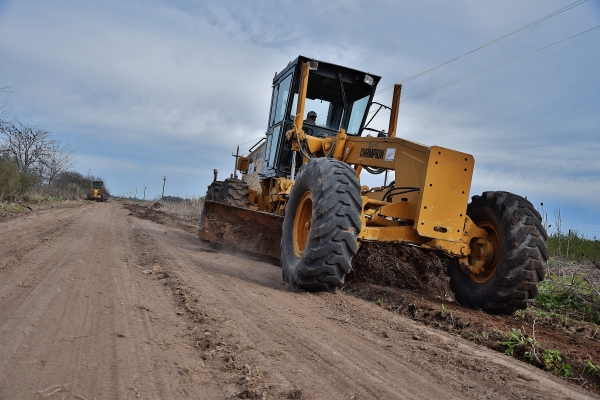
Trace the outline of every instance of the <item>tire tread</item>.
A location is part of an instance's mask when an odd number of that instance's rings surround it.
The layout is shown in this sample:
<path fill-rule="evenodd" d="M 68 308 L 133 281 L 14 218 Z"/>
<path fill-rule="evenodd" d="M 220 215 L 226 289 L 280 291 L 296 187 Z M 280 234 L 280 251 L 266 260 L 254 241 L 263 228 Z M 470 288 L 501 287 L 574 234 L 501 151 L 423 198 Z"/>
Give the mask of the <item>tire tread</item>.
<path fill-rule="evenodd" d="M 281 246 L 282 250 L 281 259 L 283 278 L 291 287 L 311 291 L 327 291 L 334 292 L 344 284 L 345 275 L 351 271 L 351 260 L 358 250 L 357 238 L 361 228 L 360 214 L 362 210 L 362 201 L 360 197 L 360 185 L 356 177 L 356 173 L 348 164 L 329 158 L 313 158 L 303 166 L 297 177 L 296 183 L 291 192 L 284 221 Z M 312 223 L 308 242 L 301 258 L 297 258 L 293 250 L 293 227 L 297 205 L 294 199 L 299 200 L 308 188 L 312 191 L 313 205 Z"/>
<path fill-rule="evenodd" d="M 467 215 L 471 216 L 483 210 L 489 210 L 497 217 L 500 227 L 501 255 L 496 273 L 488 282 L 478 285 L 470 281 L 467 275 L 454 269 L 450 271 L 452 289 L 455 293 L 457 301 L 472 308 L 485 310 L 498 313 L 510 313 L 527 307 L 527 302 L 538 294 L 537 284 L 544 278 L 543 264 L 549 258 L 546 244 L 547 234 L 542 225 L 541 216 L 526 198 L 507 192 L 485 192 L 481 195 L 473 196 L 467 210 Z"/>

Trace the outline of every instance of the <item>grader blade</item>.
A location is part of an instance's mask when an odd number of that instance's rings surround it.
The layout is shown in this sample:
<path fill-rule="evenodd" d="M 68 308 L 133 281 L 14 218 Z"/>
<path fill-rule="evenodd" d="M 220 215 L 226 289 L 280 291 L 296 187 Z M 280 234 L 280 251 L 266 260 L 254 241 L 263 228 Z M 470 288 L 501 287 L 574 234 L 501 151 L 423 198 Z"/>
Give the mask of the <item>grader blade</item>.
<path fill-rule="evenodd" d="M 246 251 L 279 259 L 280 255 L 280 246 L 283 217 L 269 213 L 234 206 L 207 200 L 205 201 L 203 214 L 204 218 L 201 222 L 198 235 L 200 239 L 223 246 L 230 249 Z"/>

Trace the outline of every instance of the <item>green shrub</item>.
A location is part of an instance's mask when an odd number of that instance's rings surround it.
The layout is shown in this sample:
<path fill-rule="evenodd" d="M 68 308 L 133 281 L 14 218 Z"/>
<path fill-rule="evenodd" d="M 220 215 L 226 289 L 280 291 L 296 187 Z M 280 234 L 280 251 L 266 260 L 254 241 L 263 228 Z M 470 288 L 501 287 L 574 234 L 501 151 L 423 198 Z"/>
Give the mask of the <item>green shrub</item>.
<path fill-rule="evenodd" d="M 593 375 L 597 374 L 598 371 L 598 367 L 594 364 L 593 364 L 591 360 L 588 360 L 588 367 L 587 372 L 591 375 Z"/>
<path fill-rule="evenodd" d="M 545 280 L 539 283 L 539 293 L 535 299 L 535 303 L 544 309 L 553 313 L 559 314 L 565 317 L 577 320 L 581 320 L 598 324 L 600 323 L 600 299 L 595 289 L 589 281 L 585 280 L 581 274 L 566 275 L 560 276 L 554 274 L 550 274 L 546 276 Z"/>
<path fill-rule="evenodd" d="M 0 159 L 0 200 L 13 200 L 22 196 L 35 184 L 37 183 L 37 178 L 32 175 L 20 172 L 17 164 L 15 163 Z"/>
<path fill-rule="evenodd" d="M 507 340 L 497 342 L 505 348 L 504 353 L 510 356 L 513 356 L 527 360 L 528 362 L 532 362 L 533 358 L 533 350 L 539 343 L 519 329 L 512 329 L 508 334 Z"/>
<path fill-rule="evenodd" d="M 548 249 L 551 255 L 556 256 L 561 256 L 566 257 L 570 260 L 575 261 L 589 260 L 594 263 L 600 263 L 600 240 L 596 237 L 590 238 L 585 236 L 574 230 L 572 230 L 567 234 L 561 232 L 552 234 L 547 241 Z"/>

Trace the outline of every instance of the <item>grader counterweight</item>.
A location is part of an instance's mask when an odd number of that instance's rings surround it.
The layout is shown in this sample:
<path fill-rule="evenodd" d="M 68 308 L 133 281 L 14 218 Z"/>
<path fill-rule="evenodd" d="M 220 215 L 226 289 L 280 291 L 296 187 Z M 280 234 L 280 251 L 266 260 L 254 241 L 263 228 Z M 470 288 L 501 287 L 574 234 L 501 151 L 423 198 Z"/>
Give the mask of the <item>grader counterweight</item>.
<path fill-rule="evenodd" d="M 527 301 L 537 295 L 537 283 L 543 279 L 543 262 L 547 259 L 546 236 L 539 214 L 525 198 L 506 192 L 486 192 L 468 201 L 475 159 L 469 154 L 437 146 L 427 146 L 395 137 L 402 85 L 395 85 L 391 108 L 373 101 L 379 76 L 300 56 L 275 76 L 267 133 L 264 140 L 246 156 L 238 159 L 237 168 L 243 175 L 242 179 L 216 180 L 209 186 L 200 224 L 199 237 L 206 240 L 280 258 L 284 280 L 293 287 L 313 291 L 328 290 L 333 292 L 343 286 L 345 275 L 351 272 L 351 260 L 363 242 L 388 242 L 409 244 L 444 254 L 449 258 L 448 272 L 457 302 L 494 312 L 507 312 L 526 307 Z M 383 108 L 390 110 L 388 132 L 368 127 L 372 117 Z M 371 174 L 386 174 L 383 186 L 370 188 L 359 181 L 365 171 Z M 394 181 L 387 183 L 388 172 L 394 172 Z"/>

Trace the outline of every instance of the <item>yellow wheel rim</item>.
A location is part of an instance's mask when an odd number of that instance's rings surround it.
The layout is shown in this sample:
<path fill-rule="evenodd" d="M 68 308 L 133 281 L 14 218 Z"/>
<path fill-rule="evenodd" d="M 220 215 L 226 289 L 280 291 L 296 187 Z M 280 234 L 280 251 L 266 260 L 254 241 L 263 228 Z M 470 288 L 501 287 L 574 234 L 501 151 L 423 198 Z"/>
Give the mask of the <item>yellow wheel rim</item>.
<path fill-rule="evenodd" d="M 294 251 L 297 258 L 301 258 L 307 244 L 309 236 L 312 218 L 312 196 L 311 192 L 306 192 L 301 199 L 298 207 L 294 221 L 293 236 L 293 241 Z"/>
<path fill-rule="evenodd" d="M 483 229 L 488 233 L 486 249 L 486 253 L 484 256 L 485 260 L 483 266 L 484 269 L 482 273 L 478 274 L 469 274 L 470 279 L 476 283 L 482 284 L 490 280 L 496 271 L 498 266 L 499 260 L 500 244 L 499 237 L 493 225 L 487 222 L 484 222 L 477 225 L 478 227 Z M 471 248 L 473 254 L 474 252 L 474 247 L 472 243 Z"/>

